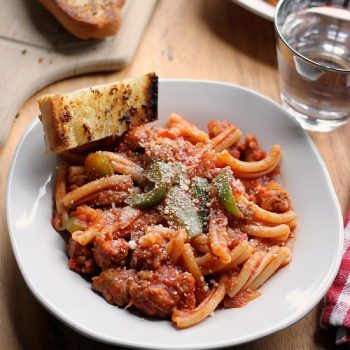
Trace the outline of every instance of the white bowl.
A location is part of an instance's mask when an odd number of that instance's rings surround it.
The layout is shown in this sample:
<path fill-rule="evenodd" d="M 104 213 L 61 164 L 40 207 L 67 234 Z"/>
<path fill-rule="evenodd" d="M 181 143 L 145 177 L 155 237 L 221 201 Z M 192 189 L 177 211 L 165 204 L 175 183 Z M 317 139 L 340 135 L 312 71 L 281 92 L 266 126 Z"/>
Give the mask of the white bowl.
<path fill-rule="evenodd" d="M 250 11 L 262 17 L 271 21 L 273 21 L 274 16 L 275 6 L 272 5 L 264 0 L 231 0 L 234 2 L 245 8 Z"/>
<path fill-rule="evenodd" d="M 28 286 L 40 302 L 52 313 L 79 332 L 104 342 L 140 348 L 161 349 L 206 349 L 239 344 L 276 332 L 296 322 L 318 303 L 329 287 L 336 274 L 340 262 L 343 238 L 342 218 L 337 200 L 327 171 L 316 149 L 307 135 L 294 120 L 274 102 L 258 94 L 240 87 L 218 82 L 179 80 L 165 80 L 160 82 L 159 93 L 159 106 L 160 122 L 164 122 L 172 112 L 177 112 L 204 129 L 210 119 L 230 119 L 245 132 L 255 133 L 261 141 L 263 148 L 268 149 L 274 142 L 283 146 L 284 154 L 281 167 L 281 181 L 290 192 L 294 208 L 298 215 L 298 224 L 292 262 L 274 276 L 261 288 L 262 296 L 242 308 L 216 311 L 214 316 L 191 328 L 177 331 L 169 321 L 156 321 L 142 318 L 127 311 L 111 305 L 90 290 L 90 284 L 77 274 L 68 269 L 64 240 L 51 226 L 52 200 L 52 177 L 57 161 L 56 156 L 44 154 L 43 130 L 40 123 L 36 120 L 24 134 L 15 154 L 9 176 L 7 196 L 7 218 L 12 246 L 20 269 Z"/>

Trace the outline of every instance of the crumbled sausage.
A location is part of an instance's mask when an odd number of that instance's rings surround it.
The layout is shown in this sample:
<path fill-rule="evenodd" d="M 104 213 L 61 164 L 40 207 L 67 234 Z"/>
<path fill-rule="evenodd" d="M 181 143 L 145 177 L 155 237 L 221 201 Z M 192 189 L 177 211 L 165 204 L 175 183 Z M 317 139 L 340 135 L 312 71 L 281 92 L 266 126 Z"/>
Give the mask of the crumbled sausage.
<path fill-rule="evenodd" d="M 247 134 L 246 136 L 245 143 L 239 145 L 238 150 L 240 152 L 240 156 L 241 160 L 250 162 L 253 161 L 258 161 L 264 159 L 266 156 L 266 152 L 260 148 L 259 142 L 258 141 L 255 135 Z"/>
<path fill-rule="evenodd" d="M 72 239 L 70 239 L 67 248 L 69 259 L 68 265 L 70 269 L 74 271 L 79 273 L 90 274 L 96 271 L 97 267 L 93 259 L 91 250 L 89 246 L 84 246 L 80 244 Z"/>
<path fill-rule="evenodd" d="M 128 242 L 121 238 L 114 240 L 106 240 L 99 237 L 95 239 L 93 251 L 93 257 L 98 266 L 104 269 L 115 267 L 121 267 L 125 265 L 125 264 L 129 249 Z"/>
<path fill-rule="evenodd" d="M 92 282 L 92 289 L 98 292 L 102 293 L 107 302 L 118 306 L 123 307 L 129 304 L 130 300 L 130 296 L 128 290 L 130 283 L 137 281 L 138 277 L 135 271 L 130 269 L 109 269 L 102 271 L 99 276 L 93 277 Z"/>
<path fill-rule="evenodd" d="M 132 257 L 130 262 L 130 266 L 139 270 L 142 269 L 157 269 L 163 265 L 168 259 L 168 255 L 165 249 L 165 245 L 155 244 L 151 246 L 144 248 L 137 245 L 133 252 Z"/>
<path fill-rule="evenodd" d="M 226 120 L 211 120 L 208 124 L 209 137 L 212 139 L 213 138 L 226 130 L 231 127 L 235 125 L 230 122 Z"/>
<path fill-rule="evenodd" d="M 270 181 L 269 183 L 265 184 L 260 184 L 256 186 L 254 190 L 255 194 L 256 201 L 259 206 L 266 210 L 278 213 L 283 213 L 289 210 L 291 205 L 290 199 L 288 194 L 285 189 L 281 185 L 274 181 Z"/>
<path fill-rule="evenodd" d="M 140 126 L 138 127 L 133 128 L 124 136 L 124 141 L 127 145 L 133 149 L 137 149 L 141 147 L 142 148 L 145 141 L 147 141 L 154 137 L 156 131 L 157 130 L 153 128 L 149 128 L 145 126 Z"/>
<path fill-rule="evenodd" d="M 188 273 L 184 273 L 172 266 L 164 266 L 157 271 L 142 271 L 138 273 L 139 279 L 130 281 L 129 286 L 129 291 L 132 303 L 138 310 L 151 317 L 166 318 L 173 312 L 175 308 L 184 309 L 193 309 L 195 306 L 195 298 L 194 294 L 195 288 L 195 282 L 193 276 Z"/>
<path fill-rule="evenodd" d="M 129 238 L 136 240 L 142 235 L 144 234 L 144 229 L 149 226 L 154 225 L 165 223 L 166 221 L 162 215 L 158 211 L 154 210 L 150 210 L 146 211 L 141 211 L 141 215 L 135 220 L 123 229 L 118 231 L 113 234 L 114 238 L 120 237 L 128 239 Z"/>

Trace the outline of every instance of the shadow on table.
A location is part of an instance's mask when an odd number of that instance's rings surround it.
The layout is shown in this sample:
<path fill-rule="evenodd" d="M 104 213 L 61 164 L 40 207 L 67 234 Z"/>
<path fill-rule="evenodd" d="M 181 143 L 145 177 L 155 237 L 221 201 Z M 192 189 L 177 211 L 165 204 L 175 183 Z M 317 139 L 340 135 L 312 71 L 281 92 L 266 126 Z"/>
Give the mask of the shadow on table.
<path fill-rule="evenodd" d="M 274 28 L 272 22 L 262 18 L 237 5 L 229 0 L 204 0 L 201 14 L 203 18 L 207 23 L 212 32 L 228 44 L 233 46 L 238 50 L 251 57 L 258 60 L 267 65 L 272 66 L 277 66 L 275 46 Z"/>
<path fill-rule="evenodd" d="M 69 344 L 69 350 L 121 350 L 125 348 L 105 344 L 95 341 L 79 334 L 55 318 L 40 305 L 27 287 L 14 258 L 9 243 L 6 248 L 6 264 L 7 273 L 2 275 L 3 291 L 7 297 L 3 299 L 7 304 L 5 308 L 8 314 L 7 318 L 9 323 L 5 326 L 0 324 L 0 335 L 2 330 L 13 332 L 12 337 L 7 335 L 7 339 L 13 339 L 13 344 L 3 344 L 0 339 L 0 348 L 2 343 L 6 348 L 16 349 L 57 350 L 67 349 L 67 344 Z M 4 243 L 1 248 L 5 248 Z"/>
<path fill-rule="evenodd" d="M 0 339 L 0 347 L 4 345 L 3 349 L 45 349 L 48 342 L 47 326 L 48 320 L 48 314 L 39 304 L 31 293 L 26 285 L 15 260 L 10 244 L 7 232 L 2 232 L 3 236 L 2 243 L 0 247 L 0 254 L 2 258 L 0 272 L 1 287 L 0 292 L 1 302 L 2 318 L 6 323 L 0 325 L 0 334 L 6 331 L 6 337 Z"/>

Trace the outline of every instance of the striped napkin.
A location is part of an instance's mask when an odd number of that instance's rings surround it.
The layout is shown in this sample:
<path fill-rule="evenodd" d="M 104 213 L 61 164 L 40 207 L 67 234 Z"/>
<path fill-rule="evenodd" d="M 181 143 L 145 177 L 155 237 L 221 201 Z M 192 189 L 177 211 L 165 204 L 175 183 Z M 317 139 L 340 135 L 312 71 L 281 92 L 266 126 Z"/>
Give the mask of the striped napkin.
<path fill-rule="evenodd" d="M 349 211 L 345 220 L 345 225 L 344 248 L 342 260 L 338 273 L 332 285 L 328 291 L 324 299 L 325 305 L 321 317 L 321 327 L 326 328 L 333 326 L 337 327 L 336 336 L 336 344 L 338 345 L 346 343 L 350 343 L 350 211 Z"/>

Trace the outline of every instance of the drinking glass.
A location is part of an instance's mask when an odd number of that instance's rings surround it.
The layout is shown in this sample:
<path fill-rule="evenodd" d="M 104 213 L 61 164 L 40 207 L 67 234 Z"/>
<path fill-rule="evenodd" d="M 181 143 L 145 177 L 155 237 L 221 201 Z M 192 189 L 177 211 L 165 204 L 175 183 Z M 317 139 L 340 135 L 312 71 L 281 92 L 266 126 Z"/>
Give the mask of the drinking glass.
<path fill-rule="evenodd" d="M 346 123 L 350 115 L 350 11 L 349 0 L 281 0 L 276 7 L 274 22 L 277 35 L 277 51 L 282 105 L 290 114 L 294 116 L 305 129 L 315 131 L 330 131 Z"/>

